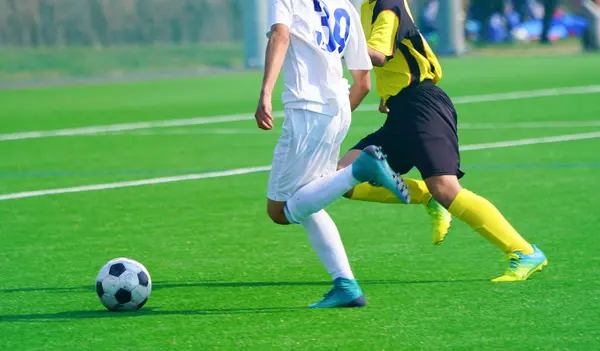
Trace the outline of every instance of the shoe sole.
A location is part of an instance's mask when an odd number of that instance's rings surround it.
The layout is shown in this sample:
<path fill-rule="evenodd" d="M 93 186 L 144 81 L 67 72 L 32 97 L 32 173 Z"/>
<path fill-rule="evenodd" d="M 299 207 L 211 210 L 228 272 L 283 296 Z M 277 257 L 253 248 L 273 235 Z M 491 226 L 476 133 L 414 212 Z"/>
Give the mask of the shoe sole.
<path fill-rule="evenodd" d="M 362 307 L 366 306 L 366 300 L 364 294 L 359 297 L 345 304 L 338 305 L 334 306 L 325 306 L 323 307 L 311 305 L 307 307 L 311 308 L 319 309 L 324 308 L 353 308 Z"/>
<path fill-rule="evenodd" d="M 435 246 L 439 246 L 443 244 L 445 240 L 447 235 L 448 235 L 448 231 L 440 240 L 434 240 L 436 239 L 434 236 L 433 245 Z M 448 229 L 449 232 L 450 228 L 450 226 Z"/>
<path fill-rule="evenodd" d="M 358 298 L 352 301 L 346 305 L 340 307 L 346 307 L 350 308 L 357 307 L 362 307 L 366 306 L 366 300 L 364 294 Z"/>
<path fill-rule="evenodd" d="M 546 259 L 537 267 L 530 272 L 523 280 L 527 280 L 533 273 L 540 272 L 548 265 L 548 260 Z"/>
<path fill-rule="evenodd" d="M 434 236 L 433 239 L 433 245 L 438 246 L 439 246 L 443 243 L 447 236 L 450 230 L 452 225 L 452 221 L 450 221 L 450 223 L 446 232 L 440 239 L 441 240 L 434 240 L 438 237 Z"/>

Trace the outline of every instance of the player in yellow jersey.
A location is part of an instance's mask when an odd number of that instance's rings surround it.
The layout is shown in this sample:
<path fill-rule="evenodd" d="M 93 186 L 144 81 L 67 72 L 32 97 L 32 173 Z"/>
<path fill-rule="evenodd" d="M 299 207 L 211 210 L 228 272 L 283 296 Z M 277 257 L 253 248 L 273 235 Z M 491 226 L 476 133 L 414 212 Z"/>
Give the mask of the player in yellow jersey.
<path fill-rule="evenodd" d="M 360 151 L 369 145 L 379 145 L 388 156 L 389 165 L 397 172 L 403 175 L 414 167 L 418 169 L 427 186 L 413 186 L 411 197 L 417 198 L 431 196 L 454 216 L 470 226 L 510 257 L 510 265 L 504 274 L 492 281 L 513 281 L 524 280 L 547 265 L 547 258 L 536 246 L 529 243 L 517 232 L 492 203 L 460 186 L 459 179 L 465 175 L 460 169 L 460 160 L 457 131 L 457 114 L 452 102 L 443 90 L 436 85 L 442 77 L 442 69 L 438 60 L 416 26 L 406 0 L 366 0 L 361 9 L 361 18 L 367 41 L 369 54 L 375 70 L 377 92 L 381 99 L 380 111 L 387 113 L 387 119 L 380 129 L 364 138 L 340 160 L 339 167 L 343 168 L 350 164 L 360 155 Z M 386 190 L 364 183 L 357 186 L 346 195 L 352 199 L 367 201 L 386 202 L 394 196 Z"/>

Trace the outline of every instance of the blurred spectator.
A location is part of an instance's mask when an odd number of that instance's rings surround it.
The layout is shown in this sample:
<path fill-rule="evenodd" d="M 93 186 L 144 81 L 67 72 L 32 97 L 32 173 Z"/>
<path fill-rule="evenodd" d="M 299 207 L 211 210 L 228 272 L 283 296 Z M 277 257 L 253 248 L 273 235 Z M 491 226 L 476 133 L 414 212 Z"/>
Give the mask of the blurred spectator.
<path fill-rule="evenodd" d="M 593 15 L 594 11 L 586 11 L 582 5 L 582 1 L 600 3 L 600 0 L 472 0 L 465 2 L 465 9 L 468 13 L 464 23 L 465 37 L 472 42 L 497 43 L 511 41 L 539 41 L 544 43 L 576 36 L 583 37 L 585 48 L 591 47 L 590 43 L 594 43 L 597 36 L 595 28 L 598 19 Z M 439 0 L 421 0 L 418 13 L 419 25 L 423 34 L 431 44 L 435 45 L 437 40 Z M 600 6 L 596 12 L 600 14 Z"/>
<path fill-rule="evenodd" d="M 429 32 L 438 31 L 437 21 L 437 17 L 439 10 L 439 2 L 436 0 L 426 0 L 423 7 L 421 11 L 421 19 L 419 27 L 420 27 L 422 31 Z"/>
<path fill-rule="evenodd" d="M 519 16 L 519 18 L 520 22 L 524 22 L 528 20 L 531 16 L 530 8 L 529 7 L 528 0 L 514 0 L 512 1 L 513 9 Z"/>
<path fill-rule="evenodd" d="M 543 26 L 542 33 L 540 38 L 540 42 L 544 44 L 550 43 L 550 40 L 548 34 L 550 30 L 556 9 L 558 8 L 559 2 L 558 0 L 542 0 L 542 2 L 544 9 Z"/>
<path fill-rule="evenodd" d="M 489 41 L 491 37 L 490 32 L 490 25 L 489 27 L 490 20 L 494 14 L 499 13 L 504 13 L 504 7 L 505 5 L 504 0 L 471 0 L 471 14 L 472 18 L 481 23 L 481 34 L 480 39 L 483 43 Z"/>

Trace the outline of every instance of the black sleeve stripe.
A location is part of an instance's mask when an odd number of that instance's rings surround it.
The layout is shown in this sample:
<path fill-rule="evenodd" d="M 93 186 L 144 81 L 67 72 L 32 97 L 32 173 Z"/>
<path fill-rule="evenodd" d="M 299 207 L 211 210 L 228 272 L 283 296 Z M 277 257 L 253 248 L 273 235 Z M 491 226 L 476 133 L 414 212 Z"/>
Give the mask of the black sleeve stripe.
<path fill-rule="evenodd" d="M 402 11 L 403 7 L 401 4 L 405 0 L 378 0 L 373 10 L 372 21 L 371 23 L 375 23 L 380 13 L 387 10 L 393 11 L 398 17 L 401 22 L 403 19 L 403 15 Z"/>
<path fill-rule="evenodd" d="M 427 56 L 426 50 L 425 49 L 423 37 L 418 32 L 417 35 L 410 38 L 410 40 L 412 44 L 416 51 L 429 61 L 429 59 Z M 430 65 L 432 73 L 435 73 L 435 66 L 430 61 Z"/>
<path fill-rule="evenodd" d="M 421 73 L 419 65 L 416 59 L 410 52 L 410 48 L 401 42 L 398 47 L 401 52 L 406 60 L 411 74 L 411 78 L 409 86 L 417 85 L 421 80 Z"/>

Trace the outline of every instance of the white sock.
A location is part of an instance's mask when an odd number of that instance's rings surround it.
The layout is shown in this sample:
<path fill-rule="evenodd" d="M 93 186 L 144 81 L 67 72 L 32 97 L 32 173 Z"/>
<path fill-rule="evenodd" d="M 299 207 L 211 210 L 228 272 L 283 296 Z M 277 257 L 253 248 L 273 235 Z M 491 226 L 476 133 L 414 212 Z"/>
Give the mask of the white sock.
<path fill-rule="evenodd" d="M 337 228 L 330 216 L 323 210 L 322 210 L 307 217 L 302 223 L 307 233 L 313 248 L 330 275 L 331 275 L 333 280 L 340 277 L 350 279 L 354 278 L 342 241 Z"/>
<path fill-rule="evenodd" d="M 315 180 L 300 188 L 286 203 L 284 211 L 286 216 L 291 223 L 302 223 L 308 216 L 325 208 L 361 182 L 352 177 L 352 165 L 343 169 Z"/>

